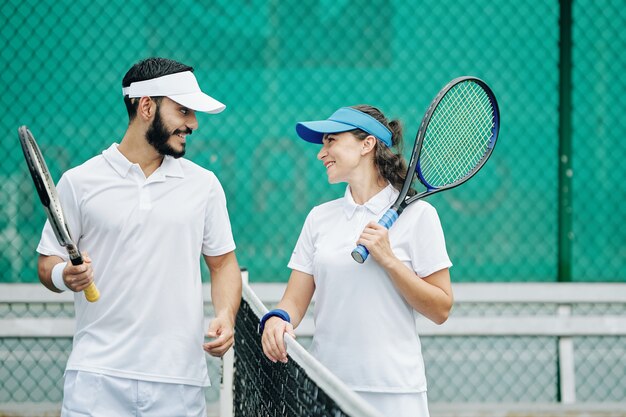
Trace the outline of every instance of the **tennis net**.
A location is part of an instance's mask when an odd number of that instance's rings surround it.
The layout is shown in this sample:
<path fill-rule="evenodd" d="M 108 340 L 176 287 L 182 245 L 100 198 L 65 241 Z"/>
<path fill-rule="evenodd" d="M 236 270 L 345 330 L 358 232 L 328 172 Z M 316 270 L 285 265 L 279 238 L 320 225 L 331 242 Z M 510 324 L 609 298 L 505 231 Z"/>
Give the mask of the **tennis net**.
<path fill-rule="evenodd" d="M 349 416 L 356 417 L 381 417 L 375 410 L 309 354 L 302 346 L 289 336 L 285 337 L 287 345 L 289 360 L 287 364 L 270 362 L 263 354 L 257 327 L 260 318 L 267 312 L 266 308 L 247 284 L 244 284 L 242 303 L 237 317 L 235 335 L 233 397 L 233 416 L 289 417 L 294 416 L 331 417 Z"/>

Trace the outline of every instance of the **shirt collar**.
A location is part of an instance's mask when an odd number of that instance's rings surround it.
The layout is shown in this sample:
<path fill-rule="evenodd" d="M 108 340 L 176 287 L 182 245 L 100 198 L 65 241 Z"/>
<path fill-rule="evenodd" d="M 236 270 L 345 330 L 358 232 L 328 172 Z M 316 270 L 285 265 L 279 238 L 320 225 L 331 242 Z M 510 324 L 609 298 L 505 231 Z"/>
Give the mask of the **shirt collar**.
<path fill-rule="evenodd" d="M 390 183 L 387 186 L 371 198 L 366 203 L 362 205 L 364 207 L 373 214 L 380 214 L 390 206 L 396 199 L 399 193 Z M 354 200 L 351 194 L 350 187 L 348 184 L 344 197 L 344 211 L 348 219 L 352 218 L 356 210 L 360 206 Z"/>
<path fill-rule="evenodd" d="M 110 147 L 102 152 L 104 158 L 121 177 L 125 178 L 133 165 L 118 149 L 118 143 L 113 143 Z M 184 178 L 184 173 L 180 161 L 172 156 L 166 155 L 160 167 L 155 171 L 151 177 L 156 175 L 155 179 L 161 178 L 164 180 L 166 176 Z"/>

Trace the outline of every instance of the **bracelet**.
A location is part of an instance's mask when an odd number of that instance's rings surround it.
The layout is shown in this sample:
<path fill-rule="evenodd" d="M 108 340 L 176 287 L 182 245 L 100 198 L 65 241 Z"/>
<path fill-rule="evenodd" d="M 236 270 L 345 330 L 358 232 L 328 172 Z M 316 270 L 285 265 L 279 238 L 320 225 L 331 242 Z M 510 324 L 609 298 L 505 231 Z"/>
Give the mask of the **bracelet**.
<path fill-rule="evenodd" d="M 290 323 L 290 317 L 288 313 L 284 310 L 280 309 L 273 309 L 264 315 L 261 319 L 258 326 L 258 331 L 261 336 L 264 330 L 265 323 L 269 318 L 274 317 L 278 317 L 287 322 Z"/>
<path fill-rule="evenodd" d="M 63 278 L 63 272 L 66 266 L 66 262 L 62 262 L 55 265 L 52 270 L 51 277 L 54 287 L 61 291 L 66 291 L 70 290 L 66 285 Z"/>

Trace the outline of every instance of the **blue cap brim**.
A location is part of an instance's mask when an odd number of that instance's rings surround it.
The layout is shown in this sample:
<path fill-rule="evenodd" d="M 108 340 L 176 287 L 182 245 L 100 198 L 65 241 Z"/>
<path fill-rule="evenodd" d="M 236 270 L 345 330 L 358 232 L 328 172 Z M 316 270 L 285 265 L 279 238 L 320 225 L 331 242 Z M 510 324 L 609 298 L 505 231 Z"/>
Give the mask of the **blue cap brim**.
<path fill-rule="evenodd" d="M 334 121 L 328 120 L 323 120 L 319 121 L 299 122 L 296 126 L 296 131 L 299 136 L 306 141 L 313 143 L 317 143 L 321 144 L 325 134 L 332 133 L 337 133 L 349 131 L 355 129 L 355 126 Z"/>
<path fill-rule="evenodd" d="M 329 118 L 325 120 L 302 122 L 296 124 L 296 130 L 298 135 L 306 141 L 313 143 L 322 143 L 324 134 L 345 132 L 356 129 L 360 129 L 369 134 L 374 136 L 388 147 L 392 147 L 392 132 L 385 126 L 373 117 L 354 108 L 348 107 L 343 107 L 334 112 Z"/>

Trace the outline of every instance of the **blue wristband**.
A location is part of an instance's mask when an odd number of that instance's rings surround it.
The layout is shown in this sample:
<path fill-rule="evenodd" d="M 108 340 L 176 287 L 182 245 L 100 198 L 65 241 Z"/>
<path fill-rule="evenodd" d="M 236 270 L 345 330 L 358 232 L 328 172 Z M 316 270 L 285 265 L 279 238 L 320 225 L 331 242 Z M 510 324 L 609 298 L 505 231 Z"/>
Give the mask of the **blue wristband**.
<path fill-rule="evenodd" d="M 261 319 L 258 326 L 258 331 L 262 336 L 264 329 L 265 323 L 269 318 L 274 317 L 278 317 L 287 322 L 290 323 L 290 317 L 288 313 L 284 310 L 280 309 L 273 309 L 264 315 Z"/>

